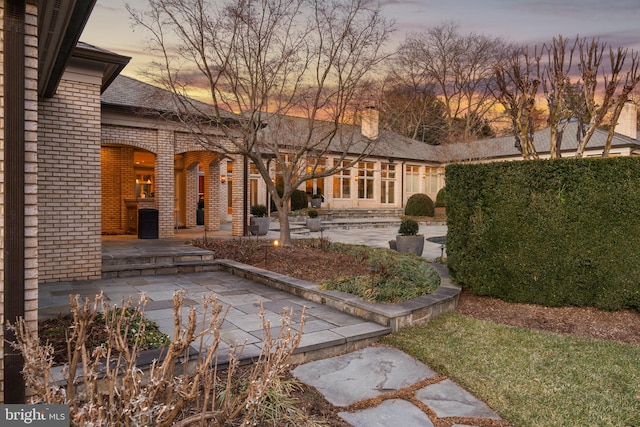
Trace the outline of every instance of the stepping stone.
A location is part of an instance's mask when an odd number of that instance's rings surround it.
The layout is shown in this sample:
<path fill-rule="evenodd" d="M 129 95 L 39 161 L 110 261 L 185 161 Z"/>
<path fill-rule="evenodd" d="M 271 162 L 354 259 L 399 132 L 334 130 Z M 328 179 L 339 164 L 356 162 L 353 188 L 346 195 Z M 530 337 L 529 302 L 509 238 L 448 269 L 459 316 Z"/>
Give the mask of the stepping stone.
<path fill-rule="evenodd" d="M 433 427 L 434 425 L 426 414 L 414 405 L 404 400 L 398 399 L 391 399 L 383 402 L 379 405 L 374 407 L 352 413 L 346 412 L 341 412 L 337 415 L 350 424 L 355 427 L 394 427 L 398 426 L 409 427 Z"/>
<path fill-rule="evenodd" d="M 500 416 L 493 411 L 483 402 L 461 387 L 449 380 L 444 380 L 438 383 L 430 385 L 421 389 L 416 392 L 416 397 L 422 402 L 431 408 L 439 418 L 448 417 L 462 417 L 485 418 L 500 420 Z"/>
<path fill-rule="evenodd" d="M 306 363 L 295 368 L 292 373 L 297 379 L 317 389 L 332 404 L 339 407 L 344 407 L 356 402 L 399 390 L 410 386 L 425 379 L 434 377 L 436 373 L 415 359 L 398 349 L 379 346 L 374 346 L 340 356 Z"/>

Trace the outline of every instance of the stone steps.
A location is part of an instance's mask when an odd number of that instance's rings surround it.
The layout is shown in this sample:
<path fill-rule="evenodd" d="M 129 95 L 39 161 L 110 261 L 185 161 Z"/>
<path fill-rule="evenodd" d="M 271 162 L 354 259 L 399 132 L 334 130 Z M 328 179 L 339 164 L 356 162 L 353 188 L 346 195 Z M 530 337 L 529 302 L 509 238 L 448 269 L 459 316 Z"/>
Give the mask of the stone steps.
<path fill-rule="evenodd" d="M 157 253 L 146 253 L 143 255 L 129 255 L 103 256 L 102 261 L 102 279 L 144 276 L 164 275 L 210 271 L 215 271 L 217 265 L 212 252 L 200 250 L 195 250 L 191 252 L 185 251 L 174 254 L 169 254 L 165 252 Z"/>

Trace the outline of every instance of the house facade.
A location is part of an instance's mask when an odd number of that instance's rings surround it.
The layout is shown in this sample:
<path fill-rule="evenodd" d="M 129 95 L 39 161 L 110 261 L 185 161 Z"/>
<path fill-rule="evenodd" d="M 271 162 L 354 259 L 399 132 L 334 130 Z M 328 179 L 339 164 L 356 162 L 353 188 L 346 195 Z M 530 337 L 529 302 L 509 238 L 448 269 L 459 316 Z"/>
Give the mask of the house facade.
<path fill-rule="evenodd" d="M 172 107 L 167 92 L 131 78 L 119 75 L 130 59 L 77 41 L 96 1 L 54 2 L 42 0 L 0 0 L 0 53 L 3 59 L 0 74 L 0 256 L 1 322 L 24 318 L 34 331 L 38 321 L 38 286 L 69 281 L 101 278 L 102 236 L 106 234 L 136 233 L 141 209 L 158 210 L 158 238 L 172 237 L 177 227 L 205 226 L 209 230 L 218 230 L 222 222 L 231 221 L 233 236 L 246 235 L 250 205 L 269 203 L 263 180 L 242 156 L 228 156 L 205 149 L 181 123 L 164 118 Z M 322 193 L 325 209 L 361 209 L 402 208 L 412 194 L 425 193 L 433 198 L 444 185 L 444 169 L 448 163 L 520 159 L 511 137 L 445 146 L 430 146 L 377 128 L 377 116 L 372 112 L 354 132 L 377 141 L 372 153 L 352 168 L 330 177 L 309 181 L 302 189 L 309 194 Z M 0 355 L 0 403 L 18 403 L 24 401 L 20 356 L 6 343 Z M 636 155 L 640 149 L 634 127 L 614 139 L 614 155 Z M 601 152 L 606 134 L 597 130 L 587 155 Z M 535 138 L 542 154 L 548 145 L 542 133 Z M 339 159 L 329 152 L 324 160 L 328 166 Z M 4 327 L 0 333 L 3 343 L 12 338 Z M 210 138 L 227 138 L 212 128 Z"/>

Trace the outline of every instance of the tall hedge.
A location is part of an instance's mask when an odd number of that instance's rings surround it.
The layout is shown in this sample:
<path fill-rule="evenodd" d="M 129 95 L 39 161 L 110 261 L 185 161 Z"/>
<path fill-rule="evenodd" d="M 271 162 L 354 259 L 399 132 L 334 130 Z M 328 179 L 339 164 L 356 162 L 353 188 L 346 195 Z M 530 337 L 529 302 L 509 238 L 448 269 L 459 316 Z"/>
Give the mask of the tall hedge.
<path fill-rule="evenodd" d="M 625 157 L 609 159 L 570 159 L 506 162 L 474 165 L 452 165 L 446 168 L 448 225 L 447 250 L 449 271 L 454 279 L 478 294 L 498 297 L 508 301 L 541 304 L 549 306 L 592 306 L 609 310 L 631 307 L 640 308 L 640 158 Z"/>

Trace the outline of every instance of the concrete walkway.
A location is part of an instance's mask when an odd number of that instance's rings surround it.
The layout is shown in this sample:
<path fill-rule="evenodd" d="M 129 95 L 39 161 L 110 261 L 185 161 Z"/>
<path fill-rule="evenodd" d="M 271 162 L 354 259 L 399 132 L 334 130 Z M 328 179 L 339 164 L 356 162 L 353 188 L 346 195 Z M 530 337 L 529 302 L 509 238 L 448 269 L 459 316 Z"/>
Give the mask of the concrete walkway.
<path fill-rule="evenodd" d="M 325 306 L 223 271 L 185 274 L 120 278 L 86 282 L 69 282 L 41 285 L 39 293 L 40 313 L 51 315 L 65 311 L 70 293 L 91 298 L 100 291 L 113 302 L 143 294 L 150 298 L 145 314 L 160 326 L 161 331 L 171 336 L 173 332 L 172 296 L 176 290 L 184 290 L 186 307 L 194 307 L 202 315 L 200 302 L 203 294 L 214 294 L 230 309 L 222 328 L 222 350 L 237 343 L 247 342 L 245 356 L 256 356 L 260 351 L 262 328 L 259 313 L 261 301 L 265 310 L 265 316 L 276 328 L 280 323 L 280 313 L 284 307 L 293 308 L 295 320 L 299 319 L 302 307 L 306 306 L 306 320 L 298 358 L 294 362 L 299 364 L 292 372 L 299 380 L 317 389 L 331 403 L 344 409 L 339 416 L 355 427 L 395 426 L 416 427 L 432 426 L 441 419 L 446 419 L 447 425 L 462 426 L 508 425 L 492 410 L 461 387 L 439 375 L 423 364 L 397 349 L 372 344 L 378 335 L 390 332 L 389 328 L 346 314 Z M 181 230 L 174 239 L 140 240 L 135 238 L 106 236 L 103 241 L 104 256 L 141 252 L 155 247 L 167 252 L 186 250 L 188 240 L 204 236 L 204 229 Z M 321 234 L 335 242 L 362 244 L 379 247 L 388 247 L 388 241 L 394 238 L 398 228 L 354 228 L 326 230 Z M 426 241 L 423 257 L 432 260 L 442 256 L 442 244 Z M 446 226 L 421 226 L 420 231 L 426 238 L 446 235 Z M 226 224 L 221 231 L 207 234 L 210 238 L 231 238 L 230 230 Z M 270 240 L 280 238 L 277 232 L 271 231 L 260 239 Z M 312 233 L 304 237 L 319 237 L 321 233 Z M 307 359 L 304 355 L 312 353 L 314 357 Z"/>

